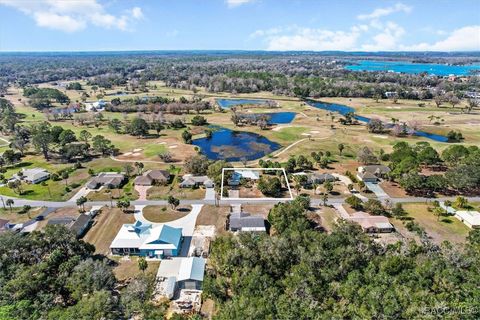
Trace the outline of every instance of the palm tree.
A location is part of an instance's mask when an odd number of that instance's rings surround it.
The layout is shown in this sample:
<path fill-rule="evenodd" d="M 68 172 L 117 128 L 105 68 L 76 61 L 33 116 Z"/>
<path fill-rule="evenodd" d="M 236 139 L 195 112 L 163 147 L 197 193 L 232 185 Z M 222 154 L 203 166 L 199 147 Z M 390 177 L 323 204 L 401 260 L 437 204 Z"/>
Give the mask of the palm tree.
<path fill-rule="evenodd" d="M 12 199 L 8 199 L 7 198 L 6 203 L 9 207 L 10 208 L 10 212 L 12 212 L 12 205 L 14 204 L 14 200 Z"/>
<path fill-rule="evenodd" d="M 326 193 L 324 193 L 322 197 L 323 205 L 324 206 L 326 206 L 328 199 L 328 194 Z"/>

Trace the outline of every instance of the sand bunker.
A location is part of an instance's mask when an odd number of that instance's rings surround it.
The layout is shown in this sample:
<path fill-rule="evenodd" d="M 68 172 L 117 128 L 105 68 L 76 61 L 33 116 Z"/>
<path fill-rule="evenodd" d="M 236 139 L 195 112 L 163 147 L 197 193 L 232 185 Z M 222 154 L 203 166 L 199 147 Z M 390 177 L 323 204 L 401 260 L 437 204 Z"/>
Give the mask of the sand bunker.
<path fill-rule="evenodd" d="M 375 138 L 388 139 L 388 137 L 387 136 L 375 135 L 374 136 Z"/>
<path fill-rule="evenodd" d="M 173 149 L 178 147 L 178 145 L 173 145 L 168 147 L 171 149 Z"/>
<path fill-rule="evenodd" d="M 284 126 L 278 126 L 272 129 L 272 131 L 279 131 L 285 128 L 292 127 L 291 125 L 288 125 Z"/>
<path fill-rule="evenodd" d="M 134 149 L 133 152 L 139 152 L 143 150 L 144 149 L 139 148 L 138 149 Z"/>
<path fill-rule="evenodd" d="M 137 156 L 140 156 L 141 154 L 137 152 L 133 153 L 130 155 L 135 157 Z"/>
<path fill-rule="evenodd" d="M 133 153 L 131 152 L 127 152 L 123 154 L 125 156 L 129 156 Z"/>

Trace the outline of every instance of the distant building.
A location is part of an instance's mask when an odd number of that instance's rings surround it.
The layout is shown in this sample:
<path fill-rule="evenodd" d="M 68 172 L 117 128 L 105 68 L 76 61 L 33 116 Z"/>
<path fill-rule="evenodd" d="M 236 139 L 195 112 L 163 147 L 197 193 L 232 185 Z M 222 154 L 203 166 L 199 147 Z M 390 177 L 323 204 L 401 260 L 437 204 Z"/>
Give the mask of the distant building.
<path fill-rule="evenodd" d="M 384 165 L 368 165 L 366 166 L 362 166 L 358 167 L 358 172 L 357 177 L 361 180 L 365 182 L 376 182 L 381 178 L 385 177 L 391 170 L 390 168 Z"/>
<path fill-rule="evenodd" d="M 134 183 L 135 185 L 144 186 L 150 186 L 158 184 L 167 184 L 170 178 L 170 174 L 168 171 L 164 170 L 151 170 L 146 172 L 142 175 L 136 177 Z"/>
<path fill-rule="evenodd" d="M 27 183 L 36 184 L 46 180 L 50 177 L 50 173 L 46 170 L 41 168 L 32 168 L 30 169 L 22 169 L 22 175 L 18 175 L 18 174 L 13 175 L 12 179 L 17 180 L 21 180 L 27 182 Z"/>
<path fill-rule="evenodd" d="M 171 227 L 165 224 L 158 226 L 137 221 L 133 224 L 124 224 L 110 246 L 112 254 L 123 255 L 136 255 L 159 259 L 165 257 L 176 256 L 179 254 L 182 240 L 182 229 Z"/>
<path fill-rule="evenodd" d="M 195 187 L 202 186 L 202 185 L 208 188 L 210 188 L 214 186 L 214 184 L 212 180 L 206 176 L 196 176 L 189 174 L 187 174 L 182 177 L 183 181 L 178 185 L 182 188 Z"/>
<path fill-rule="evenodd" d="M 370 215 L 364 212 L 356 212 L 350 216 L 347 220 L 357 223 L 360 225 L 364 232 L 369 233 L 388 233 L 394 231 L 394 227 L 389 221 L 387 217 L 383 216 L 376 216 Z"/>
<path fill-rule="evenodd" d="M 100 112 L 105 110 L 106 102 L 103 100 L 99 100 L 95 102 L 86 102 L 85 105 L 85 110 L 88 111 L 96 112 Z"/>
<path fill-rule="evenodd" d="M 121 187 L 125 181 L 125 176 L 122 174 L 117 173 L 103 172 L 104 173 L 100 173 L 88 182 L 86 187 L 89 189 L 97 189 L 103 186 L 112 189 Z"/>
<path fill-rule="evenodd" d="M 386 93 L 385 91 L 385 97 L 388 98 L 396 98 L 398 97 L 398 93 L 396 92 L 391 92 L 387 91 Z"/>
<path fill-rule="evenodd" d="M 259 180 L 260 178 L 260 171 L 255 170 L 243 169 L 238 169 L 233 172 L 232 176 L 228 181 L 228 185 L 233 186 L 238 186 L 240 183 L 241 179 Z"/>
<path fill-rule="evenodd" d="M 233 232 L 266 232 L 265 221 L 263 216 L 257 215 L 250 215 L 249 213 L 241 212 L 234 212 L 230 214 L 229 223 L 229 230 Z"/>
<path fill-rule="evenodd" d="M 455 217 L 461 221 L 470 228 L 474 229 L 476 228 L 480 228 L 480 213 L 477 211 L 456 211 L 455 216 Z"/>

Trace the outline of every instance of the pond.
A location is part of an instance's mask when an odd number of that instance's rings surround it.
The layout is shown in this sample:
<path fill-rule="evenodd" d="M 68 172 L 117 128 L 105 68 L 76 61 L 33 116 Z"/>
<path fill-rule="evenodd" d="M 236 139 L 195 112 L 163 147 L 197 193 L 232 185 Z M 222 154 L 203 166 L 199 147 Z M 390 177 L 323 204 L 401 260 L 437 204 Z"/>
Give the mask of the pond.
<path fill-rule="evenodd" d="M 222 108 L 227 109 L 228 109 L 234 106 L 241 105 L 263 105 L 267 103 L 267 100 L 255 99 L 216 99 L 217 104 Z"/>
<path fill-rule="evenodd" d="M 480 64 L 472 65 L 451 65 L 428 63 L 414 63 L 406 61 L 389 61 L 367 60 L 359 60 L 353 62 L 354 64 L 345 66 L 345 69 L 353 71 L 389 71 L 412 74 L 416 74 L 425 72 L 432 75 L 445 76 L 452 75 L 463 76 L 471 74 L 475 70 L 480 70 Z"/>
<path fill-rule="evenodd" d="M 321 102 L 313 101 L 306 102 L 313 107 L 321 109 L 339 113 L 342 115 L 344 115 L 349 112 L 355 112 L 354 108 L 339 104 Z M 422 131 L 414 131 L 414 135 L 423 137 L 439 142 L 448 142 L 448 138 L 445 136 L 430 133 Z M 360 121 L 368 123 L 371 119 L 363 116 L 355 115 L 355 118 Z"/>
<path fill-rule="evenodd" d="M 280 144 L 271 141 L 265 137 L 251 132 L 234 131 L 226 128 L 220 128 L 212 132 L 212 138 L 204 138 L 194 139 L 192 142 L 193 145 L 200 147 L 201 151 L 208 159 L 213 160 L 239 161 L 246 160 L 254 160 L 262 157 L 272 152 L 281 148 Z"/>
<path fill-rule="evenodd" d="M 274 112 L 272 113 L 243 113 L 241 116 L 245 118 L 252 119 L 253 121 L 258 120 L 263 117 L 265 117 L 268 123 L 271 124 L 286 124 L 291 123 L 294 119 L 297 113 L 293 112 Z"/>

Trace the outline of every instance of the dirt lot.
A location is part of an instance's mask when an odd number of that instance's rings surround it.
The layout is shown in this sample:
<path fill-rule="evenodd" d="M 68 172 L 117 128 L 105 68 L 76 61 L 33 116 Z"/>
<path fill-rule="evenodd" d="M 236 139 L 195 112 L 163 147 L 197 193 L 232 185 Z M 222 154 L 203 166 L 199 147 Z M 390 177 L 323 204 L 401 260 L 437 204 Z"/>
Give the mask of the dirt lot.
<path fill-rule="evenodd" d="M 225 224 L 230 211 L 230 206 L 222 206 L 218 207 L 211 205 L 204 205 L 198 217 L 197 216 L 196 226 L 201 225 L 214 225 L 216 229 L 217 234 L 221 233 L 225 233 Z"/>
<path fill-rule="evenodd" d="M 111 259 L 119 264 L 113 270 L 116 277 L 121 281 L 130 279 L 141 273 L 140 269 L 138 267 L 138 257 L 132 256 L 127 256 L 123 257 L 114 257 Z M 148 267 L 144 273 L 156 275 L 158 268 L 160 264 L 160 261 L 155 261 L 147 260 Z"/>
<path fill-rule="evenodd" d="M 261 215 L 266 219 L 270 210 L 273 208 L 273 205 L 253 205 L 249 204 L 251 205 L 242 205 L 242 208 L 243 212 L 244 212 L 256 215 Z"/>
<path fill-rule="evenodd" d="M 103 207 L 100 213 L 95 218 L 91 227 L 84 237 L 83 240 L 92 244 L 95 245 L 97 253 L 108 255 L 110 251 L 108 248 L 123 224 L 136 222 L 132 213 L 123 213 L 119 208 L 113 208 Z"/>
<path fill-rule="evenodd" d="M 23 208 L 12 208 L 12 210 L 8 209 L 10 208 L 5 209 L 1 208 L 0 211 L 0 219 L 10 220 L 8 221 L 11 223 L 22 223 L 27 221 L 37 216 L 44 211 L 44 208 L 39 207 L 41 208 L 34 208 L 30 209 L 27 213 L 19 213 L 19 211 Z"/>
<path fill-rule="evenodd" d="M 405 190 L 400 187 L 397 183 L 388 181 L 382 181 L 380 184 L 381 187 L 390 197 L 397 198 L 407 197 Z"/>
<path fill-rule="evenodd" d="M 146 219 L 152 222 L 161 223 L 167 222 L 171 221 L 176 220 L 185 216 L 191 211 L 191 206 L 180 206 L 174 209 L 169 205 L 165 206 L 146 206 L 143 210 L 143 214 Z"/>

